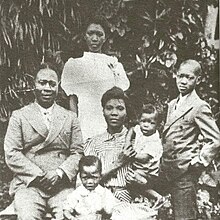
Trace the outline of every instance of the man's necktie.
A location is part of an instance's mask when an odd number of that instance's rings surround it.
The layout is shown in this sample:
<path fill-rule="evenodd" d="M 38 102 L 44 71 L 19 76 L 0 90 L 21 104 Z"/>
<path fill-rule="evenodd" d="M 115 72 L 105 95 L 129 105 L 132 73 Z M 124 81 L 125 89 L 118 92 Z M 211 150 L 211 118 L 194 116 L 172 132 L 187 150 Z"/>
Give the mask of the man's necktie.
<path fill-rule="evenodd" d="M 50 128 L 51 118 L 50 117 L 50 113 L 47 111 L 46 111 L 42 114 L 44 114 L 44 121 L 48 129 Z"/>

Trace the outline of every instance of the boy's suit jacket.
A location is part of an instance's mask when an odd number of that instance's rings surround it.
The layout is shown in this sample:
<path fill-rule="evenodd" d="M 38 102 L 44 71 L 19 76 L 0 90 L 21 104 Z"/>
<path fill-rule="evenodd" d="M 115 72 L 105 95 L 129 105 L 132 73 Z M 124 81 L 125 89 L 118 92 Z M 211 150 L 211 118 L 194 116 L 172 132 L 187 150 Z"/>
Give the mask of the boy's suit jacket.
<path fill-rule="evenodd" d="M 172 180 L 178 177 L 182 174 L 187 171 L 191 161 L 195 157 L 199 157 L 200 160 L 201 158 L 203 163 L 206 167 L 212 160 L 219 151 L 220 141 L 220 134 L 217 126 L 212 116 L 210 108 L 208 104 L 204 101 L 200 99 L 194 90 L 191 94 L 188 95 L 178 110 L 174 110 L 178 99 L 174 99 L 169 103 L 167 119 L 162 137 L 163 141 L 164 152 L 163 154 L 161 168 L 167 176 L 168 180 Z M 205 144 L 200 150 L 197 141 L 200 133 L 203 137 Z"/>
<path fill-rule="evenodd" d="M 74 181 L 78 170 L 78 162 L 81 157 L 83 151 L 82 146 L 82 136 L 77 117 L 74 113 L 63 108 L 56 104 L 54 106 L 52 115 L 52 119 L 49 132 L 44 122 L 40 110 L 36 103 L 32 103 L 19 110 L 14 111 L 10 119 L 5 139 L 4 147 L 6 162 L 9 167 L 14 172 L 14 177 L 11 183 L 10 190 L 11 194 L 22 187 L 27 187 L 35 178 L 44 174 L 44 171 L 60 168 L 63 170 L 70 181 Z"/>

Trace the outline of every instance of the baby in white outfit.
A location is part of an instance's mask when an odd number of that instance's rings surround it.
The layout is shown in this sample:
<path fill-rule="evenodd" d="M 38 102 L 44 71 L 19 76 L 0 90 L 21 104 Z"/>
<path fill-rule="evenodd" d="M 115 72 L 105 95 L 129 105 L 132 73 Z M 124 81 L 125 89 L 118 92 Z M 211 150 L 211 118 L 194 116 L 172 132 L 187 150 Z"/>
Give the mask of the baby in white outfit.
<path fill-rule="evenodd" d="M 142 111 L 139 117 L 139 124 L 129 130 L 126 138 L 126 142 L 125 147 L 131 145 L 135 151 L 136 154 L 132 161 L 132 168 L 130 168 L 126 176 L 127 182 L 129 187 L 131 191 L 137 192 L 141 188 L 143 195 L 145 192 L 149 194 L 158 201 L 163 197 L 155 191 L 151 189 L 153 181 L 157 178 L 159 171 L 160 158 L 162 157 L 163 149 L 161 141 L 157 129 L 159 118 L 158 112 L 154 106 L 150 104 L 146 104 L 148 105 L 143 106 Z"/>
<path fill-rule="evenodd" d="M 117 200 L 111 192 L 111 191 L 99 185 L 101 178 L 101 161 L 97 157 L 93 156 L 85 156 L 80 159 L 79 166 L 80 177 L 83 184 L 77 187 L 75 191 L 68 195 L 67 199 L 64 205 L 64 215 L 68 220 L 85 219 L 91 220 L 95 220 L 101 219 L 102 215 L 107 216 L 110 218 L 112 214 L 113 208 L 117 203 Z"/>

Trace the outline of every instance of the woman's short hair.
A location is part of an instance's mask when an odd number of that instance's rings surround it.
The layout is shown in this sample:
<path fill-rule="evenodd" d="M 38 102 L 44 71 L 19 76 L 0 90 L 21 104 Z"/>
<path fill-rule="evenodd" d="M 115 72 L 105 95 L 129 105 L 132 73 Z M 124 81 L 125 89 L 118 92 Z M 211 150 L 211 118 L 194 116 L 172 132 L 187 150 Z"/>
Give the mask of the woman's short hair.
<path fill-rule="evenodd" d="M 124 100 L 126 108 L 127 109 L 129 105 L 129 101 L 128 98 L 124 92 L 121 88 L 115 86 L 115 87 L 112 88 L 106 91 L 103 95 L 101 101 L 102 107 L 104 108 L 107 102 L 112 99 L 120 99 Z"/>
<path fill-rule="evenodd" d="M 95 16 L 93 17 L 89 17 L 85 23 L 83 27 L 83 33 L 85 33 L 89 25 L 93 24 L 97 24 L 101 26 L 104 30 L 106 36 L 108 36 L 110 32 L 110 29 L 105 18 L 102 16 Z"/>
<path fill-rule="evenodd" d="M 86 166 L 97 166 L 98 171 L 101 173 L 102 171 L 102 165 L 100 159 L 98 157 L 91 155 L 87 155 L 89 156 L 84 156 L 80 159 L 79 164 L 79 172 L 81 173 L 83 171 L 83 167 Z"/>

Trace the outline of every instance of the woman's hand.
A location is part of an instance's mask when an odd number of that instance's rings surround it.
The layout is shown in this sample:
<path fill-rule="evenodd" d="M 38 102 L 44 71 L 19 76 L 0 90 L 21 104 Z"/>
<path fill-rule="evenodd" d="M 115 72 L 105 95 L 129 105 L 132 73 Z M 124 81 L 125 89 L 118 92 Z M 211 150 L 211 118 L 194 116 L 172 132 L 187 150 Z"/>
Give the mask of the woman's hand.
<path fill-rule="evenodd" d="M 128 167 L 128 172 L 126 174 L 125 179 L 126 177 L 126 182 L 129 183 L 133 183 L 131 182 L 136 183 L 143 185 L 147 183 L 147 181 L 142 175 L 137 172 L 136 173 L 133 169 L 129 168 Z"/>
<path fill-rule="evenodd" d="M 119 158 L 119 163 L 123 163 L 122 164 L 132 158 L 136 156 L 137 153 L 136 152 L 133 148 L 132 145 L 128 145 L 130 146 L 124 146 L 121 153 L 119 155 L 118 160 Z"/>

